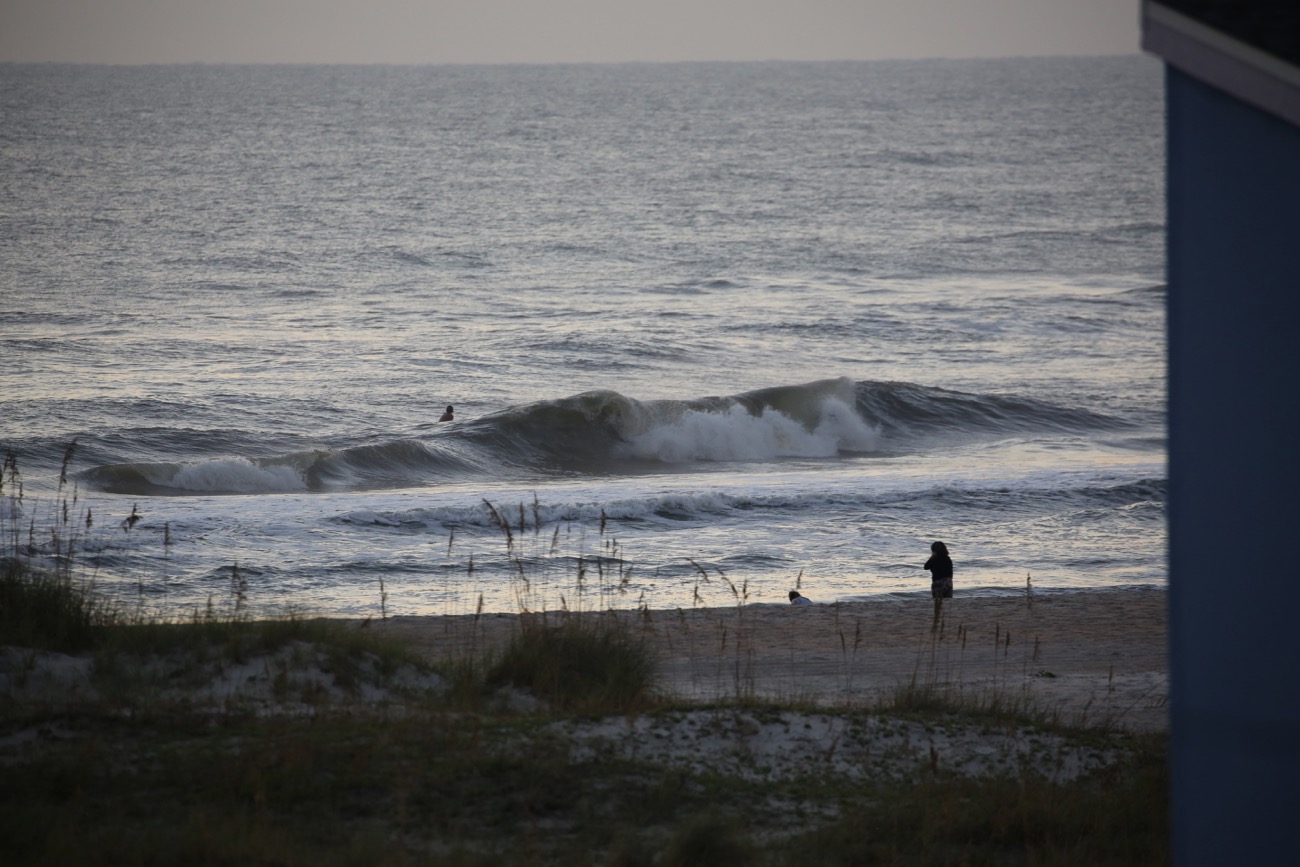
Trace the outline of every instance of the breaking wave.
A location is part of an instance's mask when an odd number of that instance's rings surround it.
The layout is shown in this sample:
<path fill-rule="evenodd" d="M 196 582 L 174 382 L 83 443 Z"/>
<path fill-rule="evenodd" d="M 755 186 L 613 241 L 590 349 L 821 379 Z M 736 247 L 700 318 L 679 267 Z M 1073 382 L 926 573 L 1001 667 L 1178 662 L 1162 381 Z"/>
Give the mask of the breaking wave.
<path fill-rule="evenodd" d="M 724 462 L 769 462 L 790 459 L 827 459 L 866 454 L 890 455 L 913 452 L 956 438 L 1065 433 L 1124 429 L 1125 422 L 1096 413 L 1015 396 L 979 395 L 907 383 L 862 381 L 840 378 L 713 397 L 673 400 L 640 401 L 613 391 L 594 391 L 510 408 L 475 419 L 440 426 L 428 435 L 255 458 L 225 454 L 197 460 L 108 464 L 84 472 L 80 477 L 89 485 L 113 493 L 154 495 L 278 493 L 395 487 L 479 478 L 504 479 L 535 472 L 590 473 L 668 471 L 680 466 Z"/>

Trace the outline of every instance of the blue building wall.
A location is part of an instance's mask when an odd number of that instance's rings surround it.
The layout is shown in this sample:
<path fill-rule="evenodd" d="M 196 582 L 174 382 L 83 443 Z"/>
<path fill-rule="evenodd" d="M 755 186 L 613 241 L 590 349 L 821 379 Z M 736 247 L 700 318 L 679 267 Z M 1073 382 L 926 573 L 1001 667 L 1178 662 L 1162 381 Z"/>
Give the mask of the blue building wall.
<path fill-rule="evenodd" d="M 1300 853 L 1300 571 L 1300 129 L 1169 67 L 1167 75 L 1168 174 L 1171 769 L 1175 864 L 1181 865 L 1299 863 Z"/>

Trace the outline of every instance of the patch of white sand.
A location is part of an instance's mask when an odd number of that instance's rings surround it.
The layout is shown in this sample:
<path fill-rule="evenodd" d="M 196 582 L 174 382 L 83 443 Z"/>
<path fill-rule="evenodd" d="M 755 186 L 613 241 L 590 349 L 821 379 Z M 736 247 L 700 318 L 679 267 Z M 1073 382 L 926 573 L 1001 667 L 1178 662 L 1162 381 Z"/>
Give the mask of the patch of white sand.
<path fill-rule="evenodd" d="M 391 672 L 381 671 L 377 657 L 366 655 L 351 662 L 345 670 L 332 661 L 326 648 L 303 642 L 290 642 L 276 651 L 235 660 L 211 659 L 197 660 L 190 655 L 114 657 L 112 673 L 97 672 L 93 657 L 11 647 L 0 648 L 0 700 L 39 706 L 54 706 L 111 701 L 135 704 L 153 702 L 219 709 L 239 709 L 265 713 L 303 713 L 319 707 L 398 705 L 444 693 L 446 684 L 441 675 L 406 664 Z"/>
<path fill-rule="evenodd" d="M 637 760 L 696 773 L 718 773 L 752 780 L 782 782 L 808 775 L 835 775 L 850 779 L 907 779 L 926 769 L 972 776 L 1031 773 L 1064 782 L 1118 761 L 1120 748 L 1081 746 L 1060 735 L 1026 727 L 1007 730 L 962 723 L 929 724 L 879 714 L 713 709 L 703 709 L 665 714 L 588 720 L 567 720 L 553 723 L 548 731 L 570 742 L 574 761 L 605 759 Z"/>

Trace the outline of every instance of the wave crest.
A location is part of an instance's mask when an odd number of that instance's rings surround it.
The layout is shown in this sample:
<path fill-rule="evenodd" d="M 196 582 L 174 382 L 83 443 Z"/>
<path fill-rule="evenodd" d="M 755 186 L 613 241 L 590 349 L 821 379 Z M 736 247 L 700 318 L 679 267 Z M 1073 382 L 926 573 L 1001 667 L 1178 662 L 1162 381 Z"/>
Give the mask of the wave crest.
<path fill-rule="evenodd" d="M 680 400 L 640 401 L 613 391 L 599 390 L 509 408 L 477 418 L 437 427 L 424 437 L 297 452 L 263 459 L 223 456 L 191 462 L 117 464 L 98 467 L 81 475 L 89 484 L 110 492 L 132 494 L 265 493 L 397 487 L 467 479 L 506 480 L 519 474 L 553 471 L 584 473 L 615 472 L 707 462 L 757 462 L 796 458 L 830 459 L 853 454 L 916 452 L 960 438 L 1123 429 L 1123 420 L 1023 397 L 973 394 L 907 383 L 859 381 L 843 377 L 727 395 Z M 193 437 L 177 443 L 177 451 L 190 452 Z"/>
<path fill-rule="evenodd" d="M 98 488 L 110 493 L 154 495 L 201 493 L 250 494 L 255 493 L 286 493 L 308 490 L 303 474 L 293 467 L 282 464 L 263 464 L 244 458 L 219 458 L 195 463 L 141 463 L 108 465 L 95 468 L 82 474 L 81 478 Z"/>
<path fill-rule="evenodd" d="M 688 410 L 675 419 L 639 434 L 618 449 L 619 454 L 635 459 L 659 461 L 665 463 L 747 461 L 762 461 L 789 457 L 830 458 L 845 452 L 867 452 L 876 450 L 879 432 L 869 426 L 846 405 L 835 400 L 822 408 L 821 418 L 813 429 L 771 407 L 766 407 L 756 414 L 738 404 L 723 411 Z"/>

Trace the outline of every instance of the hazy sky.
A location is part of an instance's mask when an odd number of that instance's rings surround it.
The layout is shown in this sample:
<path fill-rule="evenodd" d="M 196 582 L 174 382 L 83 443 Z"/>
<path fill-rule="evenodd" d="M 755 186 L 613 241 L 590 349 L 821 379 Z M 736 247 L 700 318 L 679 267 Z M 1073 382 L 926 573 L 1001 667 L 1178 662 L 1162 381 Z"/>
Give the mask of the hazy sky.
<path fill-rule="evenodd" d="M 0 0 L 0 61 L 53 61 L 110 63 L 235 62 L 382 63 L 575 62 L 786 59 L 795 60 L 1135 53 L 1139 50 L 1138 0 Z"/>

